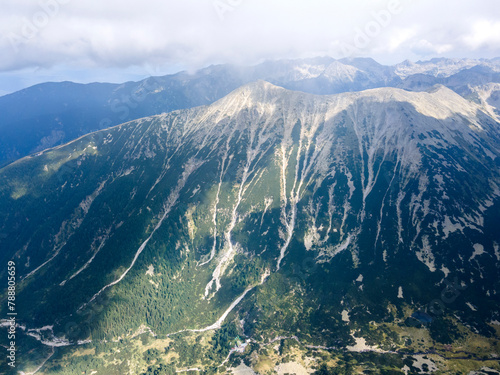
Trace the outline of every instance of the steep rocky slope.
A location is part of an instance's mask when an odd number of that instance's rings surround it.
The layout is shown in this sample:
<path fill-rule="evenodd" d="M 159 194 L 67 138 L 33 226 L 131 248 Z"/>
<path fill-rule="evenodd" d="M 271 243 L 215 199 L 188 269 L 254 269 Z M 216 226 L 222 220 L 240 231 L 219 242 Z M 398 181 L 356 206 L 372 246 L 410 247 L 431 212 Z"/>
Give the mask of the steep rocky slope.
<path fill-rule="evenodd" d="M 482 107 L 439 85 L 424 93 L 385 88 L 328 96 L 319 96 L 291 91 L 260 81 L 239 88 L 213 104 L 137 120 L 84 136 L 67 144 L 22 159 L 0 170 L 0 230 L 1 262 L 14 258 L 19 276 L 17 300 L 19 331 L 27 334 L 22 346 L 46 348 L 48 374 L 65 362 L 63 354 L 81 345 L 94 351 L 115 339 L 131 340 L 136 332 L 153 332 L 170 345 L 165 361 L 178 370 L 192 367 L 217 368 L 228 355 L 239 356 L 255 369 L 265 365 L 265 343 L 292 341 L 305 350 L 357 350 L 364 341 L 369 349 L 393 352 L 395 367 L 401 365 L 403 350 L 416 353 L 422 349 L 404 340 L 403 328 L 424 314 L 437 324 L 430 331 L 437 346 L 471 333 L 486 338 L 495 333 L 490 323 L 498 320 L 499 264 L 500 126 Z M 244 354 L 228 351 L 240 341 Z M 32 370 L 43 358 L 23 362 Z M 443 324 L 452 333 L 442 336 Z M 196 354 L 185 348 L 197 344 Z M 95 366 L 102 372 L 104 362 Z M 316 366 L 328 363 L 317 359 Z"/>

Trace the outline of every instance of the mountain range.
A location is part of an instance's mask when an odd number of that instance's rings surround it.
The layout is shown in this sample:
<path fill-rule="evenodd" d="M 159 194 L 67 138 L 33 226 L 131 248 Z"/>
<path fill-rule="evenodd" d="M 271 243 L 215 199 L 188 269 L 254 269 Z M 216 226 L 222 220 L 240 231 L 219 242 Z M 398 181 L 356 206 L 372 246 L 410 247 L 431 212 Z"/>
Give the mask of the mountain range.
<path fill-rule="evenodd" d="M 469 63 L 431 62 L 385 67 L 370 60 L 321 59 L 273 62 L 247 69 L 224 66 L 208 68 L 192 76 L 181 74 L 117 86 L 103 85 L 46 84 L 1 98 L 24 107 L 35 90 L 48 101 L 31 112 L 46 110 L 47 118 L 67 107 L 67 123 L 61 121 L 64 136 L 53 144 L 65 141 L 73 118 L 82 118 L 69 142 L 22 157 L 0 169 L 0 262 L 15 261 L 18 278 L 16 296 L 19 371 L 49 374 L 98 374 L 249 373 L 344 374 L 493 373 L 499 371 L 500 223 L 500 126 L 496 103 L 497 60 Z M 121 113 L 112 111 L 112 98 L 144 94 L 119 125 L 97 131 L 100 116 L 119 122 Z M 7 316 L 6 292 L 0 303 L 1 316 Z M 55 101 L 65 89 L 75 95 Z M 83 115 L 95 104 L 102 110 Z M 43 92 L 52 86 L 54 101 Z M 7 269 L 0 269 L 0 279 L 7 279 Z M 265 74 L 272 82 L 257 79 Z"/>
<path fill-rule="evenodd" d="M 19 158 L 69 141 L 88 133 L 139 118 L 197 106 L 210 104 L 228 94 L 242 85 L 259 80 L 264 80 L 285 88 L 316 94 L 333 94 L 382 87 L 395 87 L 413 91 L 426 90 L 437 84 L 445 85 L 463 96 L 491 106 L 493 110 L 498 111 L 498 104 L 500 77 L 500 60 L 439 59 L 423 62 L 412 63 L 408 61 L 392 66 L 384 66 L 369 58 L 357 58 L 336 60 L 329 57 L 307 59 L 268 61 L 252 67 L 225 65 L 211 66 L 191 74 L 186 72 L 158 77 L 150 77 L 138 82 L 129 82 L 122 84 L 79 84 L 68 82 L 40 84 L 11 94 L 0 97 L 0 165 L 5 165 Z"/>

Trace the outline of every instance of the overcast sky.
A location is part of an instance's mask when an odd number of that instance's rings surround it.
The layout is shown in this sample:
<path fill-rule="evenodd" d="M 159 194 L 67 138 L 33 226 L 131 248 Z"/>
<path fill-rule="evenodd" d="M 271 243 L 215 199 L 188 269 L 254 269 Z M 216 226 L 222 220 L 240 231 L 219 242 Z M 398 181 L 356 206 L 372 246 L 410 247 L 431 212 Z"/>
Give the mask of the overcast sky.
<path fill-rule="evenodd" d="M 327 55 L 337 58 L 349 56 L 369 56 L 382 63 L 393 64 L 408 59 L 415 61 L 440 56 L 448 57 L 489 58 L 500 56 L 500 8 L 497 0 L 288 0 L 1 0 L 0 7 L 0 95 L 41 82 L 69 80 L 80 82 L 104 81 L 119 82 L 142 79 L 147 76 L 171 73 L 186 69 L 192 70 L 216 63 L 254 64 L 266 59 L 310 57 Z"/>

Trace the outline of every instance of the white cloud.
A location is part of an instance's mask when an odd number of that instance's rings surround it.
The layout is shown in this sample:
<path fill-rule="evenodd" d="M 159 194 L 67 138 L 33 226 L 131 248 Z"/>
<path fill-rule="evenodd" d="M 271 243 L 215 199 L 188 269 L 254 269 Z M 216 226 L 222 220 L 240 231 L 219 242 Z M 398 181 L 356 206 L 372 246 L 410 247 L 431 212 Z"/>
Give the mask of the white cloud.
<path fill-rule="evenodd" d="M 483 47 L 495 49 L 500 52 L 500 21 L 479 20 L 473 24 L 471 32 L 463 38 L 466 45 L 473 49 L 477 49 Z"/>
<path fill-rule="evenodd" d="M 389 36 L 387 45 L 389 52 L 393 52 L 400 48 L 407 42 L 413 38 L 417 35 L 417 30 L 414 28 L 403 28 L 399 29 L 395 28 L 393 33 Z"/>
<path fill-rule="evenodd" d="M 84 0 L 3 0 L 0 16 L 0 71 L 6 72 L 27 69 L 45 72 L 81 72 L 67 79 L 79 80 L 83 71 L 143 71 L 145 75 L 150 70 L 143 67 L 148 64 L 161 72 L 170 72 L 174 68 L 194 69 L 213 63 L 232 62 L 248 64 L 255 63 L 263 59 L 303 57 L 328 54 L 341 58 L 346 44 L 354 45 L 359 31 L 370 33 L 368 41 L 355 51 L 357 55 L 370 56 L 384 63 L 395 63 L 407 58 L 414 59 L 432 55 L 448 55 L 452 57 L 492 57 L 499 54 L 500 23 L 496 19 L 497 0 L 478 0 L 474 2 L 462 0 L 359 0 L 352 2 L 337 0 L 175 0 Z M 382 16 L 395 6 L 399 10 L 386 19 Z"/>
<path fill-rule="evenodd" d="M 434 44 L 428 41 L 429 40 L 422 39 L 412 45 L 412 51 L 416 54 L 422 56 L 442 55 L 453 50 L 453 46 L 450 44 Z"/>

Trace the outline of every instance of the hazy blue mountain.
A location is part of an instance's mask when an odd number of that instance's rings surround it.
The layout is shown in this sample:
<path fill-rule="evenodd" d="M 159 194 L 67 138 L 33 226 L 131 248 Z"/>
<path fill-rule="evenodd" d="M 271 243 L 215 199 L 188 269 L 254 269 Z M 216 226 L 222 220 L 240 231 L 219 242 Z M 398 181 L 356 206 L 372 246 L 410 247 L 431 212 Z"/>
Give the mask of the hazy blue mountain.
<path fill-rule="evenodd" d="M 469 94 L 471 88 L 491 83 L 500 83 L 500 72 L 486 66 L 475 66 L 470 68 L 464 69 L 452 75 L 445 77 L 436 77 L 432 75 L 420 73 L 408 77 L 398 86 L 407 90 L 416 91 L 429 88 L 437 84 L 445 85 L 447 87 L 462 95 L 463 96 Z"/>
<path fill-rule="evenodd" d="M 243 86 L 210 105 L 143 118 L 85 136 L 64 145 L 21 159 L 0 170 L 0 233 L 1 261 L 16 260 L 18 277 L 17 301 L 22 371 L 33 370 L 46 358 L 45 373 L 75 374 L 91 370 L 98 374 L 165 373 L 196 368 L 205 373 L 225 373 L 243 363 L 261 374 L 289 363 L 318 370 L 348 373 L 355 368 L 376 373 L 401 373 L 404 366 L 413 374 L 430 355 L 429 364 L 464 371 L 475 366 L 498 366 L 490 354 L 496 352 L 495 323 L 499 321 L 500 239 L 500 124 L 481 104 L 467 100 L 442 85 L 418 93 L 387 87 L 335 95 L 314 95 L 286 89 L 261 81 Z M 6 316 L 5 294 L 0 306 L 2 316 Z M 469 357 L 467 365 L 450 357 Z"/>
<path fill-rule="evenodd" d="M 438 78 L 444 78 L 449 77 L 458 73 L 461 71 L 477 67 L 485 67 L 493 70 L 497 72 L 500 71 L 500 58 L 490 59 L 460 59 L 438 58 L 434 58 L 427 61 L 418 61 L 415 63 L 408 60 L 395 65 L 395 73 L 403 79 L 416 74 L 423 74 L 432 76 Z"/>

